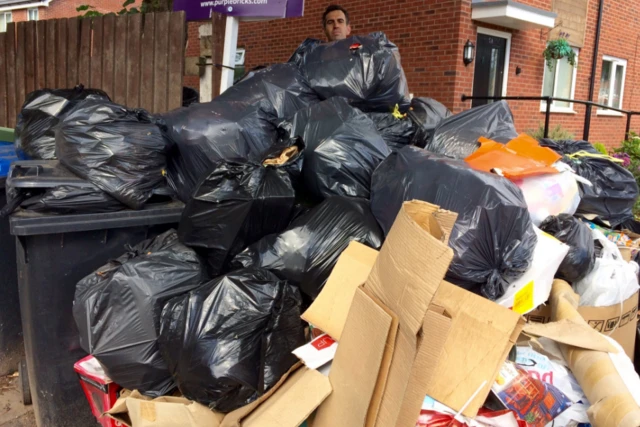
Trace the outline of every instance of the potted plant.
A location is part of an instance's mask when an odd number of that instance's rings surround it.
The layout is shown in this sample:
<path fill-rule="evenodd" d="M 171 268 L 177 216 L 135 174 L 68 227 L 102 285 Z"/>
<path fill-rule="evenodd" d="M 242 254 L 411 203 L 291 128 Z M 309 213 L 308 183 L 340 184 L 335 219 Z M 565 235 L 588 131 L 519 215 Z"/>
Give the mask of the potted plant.
<path fill-rule="evenodd" d="M 567 59 L 570 65 L 575 66 L 576 59 L 576 55 L 574 51 L 565 38 L 561 38 L 549 41 L 546 48 L 543 52 L 543 55 L 546 61 L 547 66 L 551 69 L 554 65 L 556 60 L 564 58 L 568 58 Z"/>

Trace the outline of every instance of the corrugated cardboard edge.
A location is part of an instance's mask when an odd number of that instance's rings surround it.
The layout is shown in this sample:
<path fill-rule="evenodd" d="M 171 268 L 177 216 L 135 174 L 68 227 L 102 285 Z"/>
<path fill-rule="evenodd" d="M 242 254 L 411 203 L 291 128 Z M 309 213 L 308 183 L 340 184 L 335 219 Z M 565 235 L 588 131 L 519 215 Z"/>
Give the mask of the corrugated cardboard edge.
<path fill-rule="evenodd" d="M 379 252 L 353 240 L 339 258 L 325 286 L 310 307 L 303 313 L 302 318 L 324 332 L 328 334 L 337 341 L 340 341 L 342 333 L 353 298 L 357 288 L 367 280 Z"/>
<path fill-rule="evenodd" d="M 444 215 L 455 216 L 455 213 L 442 211 L 436 206 L 423 202 L 413 201 L 404 203 L 381 249 L 365 286 L 399 317 L 400 326 L 415 335 L 420 331 L 427 310 L 432 298 L 445 275 L 453 256 L 453 251 L 444 243 L 446 230 L 434 218 L 434 213 L 439 211 Z"/>
<path fill-rule="evenodd" d="M 419 416 L 422 403 L 430 382 L 438 372 L 436 372 L 437 362 L 441 357 L 452 324 L 452 320 L 443 307 L 432 304 L 427 312 L 423 324 L 423 328 L 419 340 L 419 344 L 410 379 L 396 425 L 398 427 L 414 427 Z"/>
<path fill-rule="evenodd" d="M 344 330 L 343 338 L 338 347 L 329 378 L 331 382 L 334 392 L 318 410 L 314 422 L 314 427 L 348 427 L 365 424 L 380 373 L 393 319 L 392 315 L 365 292 L 363 288 L 357 288 Z"/>

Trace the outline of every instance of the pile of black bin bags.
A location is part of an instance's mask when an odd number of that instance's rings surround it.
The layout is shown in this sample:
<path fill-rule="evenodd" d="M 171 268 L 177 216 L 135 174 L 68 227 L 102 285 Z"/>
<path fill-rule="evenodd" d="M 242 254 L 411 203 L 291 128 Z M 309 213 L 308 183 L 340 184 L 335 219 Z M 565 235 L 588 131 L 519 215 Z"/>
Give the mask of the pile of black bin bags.
<path fill-rule="evenodd" d="M 448 242 L 455 254 L 446 279 L 494 301 L 531 266 L 536 237 L 521 190 L 504 177 L 470 169 L 463 159 L 476 150 L 481 136 L 505 143 L 517 135 L 508 105 L 499 101 L 454 115 L 443 105 L 430 98 L 410 98 L 397 47 L 381 32 L 330 43 L 309 39 L 296 50 L 289 62 L 252 71 L 210 103 L 198 103 L 159 115 L 115 104 L 102 92 L 81 88 L 65 91 L 43 91 L 31 94 L 23 109 L 16 144 L 31 157 L 56 157 L 62 166 L 88 182 L 80 188 L 65 186 L 30 195 L 22 203 L 23 209 L 62 214 L 144 209 L 167 185 L 185 206 L 178 229 L 122 250 L 123 254 L 78 283 L 73 310 L 84 349 L 95 356 L 115 382 L 150 396 L 164 395 L 178 388 L 183 395 L 224 413 L 253 402 L 270 389 L 296 362 L 290 351 L 306 342 L 301 313 L 318 296 L 344 248 L 353 240 L 379 250 L 403 202 L 418 198 L 459 214 Z M 542 141 L 562 154 L 577 173 L 593 182 L 593 187 L 581 187 L 580 213 L 594 213 L 607 220 L 625 220 L 638 191 L 632 178 L 609 160 L 579 154 L 590 150 L 590 144 L 573 141 Z M 558 275 L 574 282 L 594 264 L 594 253 L 587 228 L 572 217 L 549 218 L 541 227 L 572 247 Z"/>

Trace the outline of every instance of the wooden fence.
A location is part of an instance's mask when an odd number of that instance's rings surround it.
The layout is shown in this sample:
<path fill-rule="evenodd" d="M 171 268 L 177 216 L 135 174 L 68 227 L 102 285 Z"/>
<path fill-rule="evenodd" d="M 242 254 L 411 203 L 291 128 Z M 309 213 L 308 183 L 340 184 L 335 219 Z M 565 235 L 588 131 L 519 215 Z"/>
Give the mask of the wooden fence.
<path fill-rule="evenodd" d="M 86 87 L 103 89 L 114 102 L 131 107 L 141 107 L 153 112 L 164 112 L 181 106 L 185 55 L 185 12 L 163 12 L 152 14 L 141 14 L 117 16 L 113 15 L 90 19 L 78 18 L 13 23 L 8 25 L 6 33 L 0 33 L 0 127 L 15 127 L 16 118 L 27 94 L 36 89 L 49 88 L 70 88 L 82 83 Z"/>

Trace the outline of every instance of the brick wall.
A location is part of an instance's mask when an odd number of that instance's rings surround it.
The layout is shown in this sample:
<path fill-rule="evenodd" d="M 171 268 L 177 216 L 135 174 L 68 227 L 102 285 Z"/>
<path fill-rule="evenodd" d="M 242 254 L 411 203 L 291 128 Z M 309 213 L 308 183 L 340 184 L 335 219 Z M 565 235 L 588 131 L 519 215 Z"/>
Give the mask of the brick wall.
<path fill-rule="evenodd" d="M 39 7 L 39 20 L 65 18 L 75 17 L 80 15 L 76 8 L 83 5 L 89 5 L 94 6 L 96 10 L 103 13 L 116 12 L 121 11 L 124 0 L 52 0 L 48 7 Z M 20 9 L 12 12 L 14 22 L 27 21 L 27 9 Z M 136 0 L 135 4 L 130 6 L 138 5 L 142 4 L 142 0 Z"/>
<path fill-rule="evenodd" d="M 392 2 L 377 0 L 350 0 L 341 3 L 351 12 L 353 33 L 364 34 L 381 29 L 398 45 L 411 91 L 415 96 L 428 96 L 438 99 L 457 112 L 470 107 L 470 102 L 463 103 L 460 99 L 461 94 L 472 94 L 474 64 L 465 67 L 462 61 L 462 50 L 467 39 L 475 40 L 478 25 L 511 33 L 512 37 L 510 64 L 508 75 L 508 95 L 541 96 L 545 63 L 542 56 L 547 40 L 548 30 L 517 31 L 478 23 L 471 20 L 471 0 L 404 0 Z M 244 22 L 240 24 L 239 46 L 246 49 L 246 67 L 285 61 L 306 37 L 322 38 L 321 14 L 329 2 L 318 0 L 306 0 L 305 16 L 300 18 L 262 22 Z M 640 3 L 606 0 L 596 78 L 595 101 L 599 90 L 602 55 L 608 55 L 628 60 L 623 107 L 640 111 L 640 93 L 635 93 L 635 87 L 640 77 L 636 64 L 639 31 Z M 598 0 L 591 0 L 589 8 L 585 45 L 580 51 L 575 93 L 576 99 L 587 99 L 590 79 L 597 16 Z M 600 141 L 612 146 L 624 138 L 625 118 L 597 116 L 594 110 L 591 128 L 591 141 Z M 539 104 L 534 102 L 510 102 L 519 132 L 536 128 L 545 120 Z M 582 136 L 585 108 L 575 104 L 575 114 L 552 113 L 551 126 L 560 124 L 578 137 Z M 520 0 L 520 2 L 551 11 L 551 0 Z M 632 121 L 633 128 L 640 129 L 640 116 Z M 518 77 L 515 73 L 516 66 L 523 71 Z"/>

